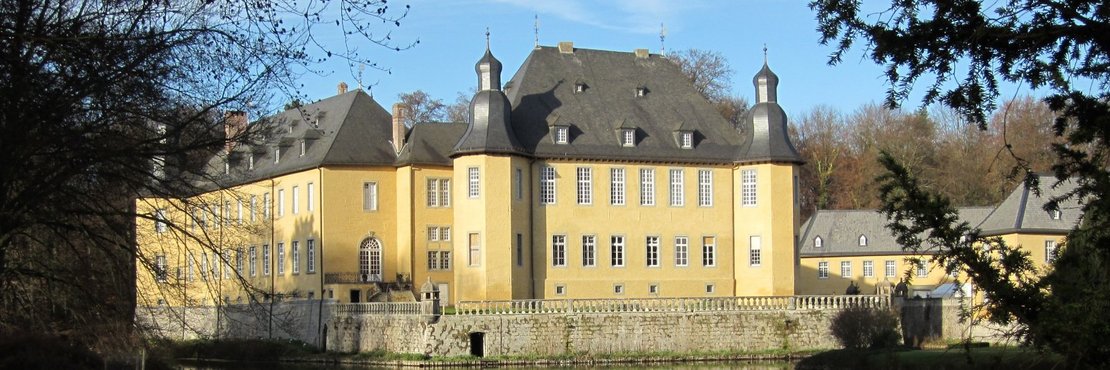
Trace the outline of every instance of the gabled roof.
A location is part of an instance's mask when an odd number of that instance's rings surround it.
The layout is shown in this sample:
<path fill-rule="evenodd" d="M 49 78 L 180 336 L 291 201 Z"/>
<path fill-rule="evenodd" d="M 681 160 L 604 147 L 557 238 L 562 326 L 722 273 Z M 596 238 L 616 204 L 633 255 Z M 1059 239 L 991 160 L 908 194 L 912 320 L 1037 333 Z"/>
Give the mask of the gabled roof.
<path fill-rule="evenodd" d="M 467 127 L 467 123 L 416 123 L 409 131 L 405 145 L 398 156 L 397 165 L 433 165 L 452 166 L 452 160 L 450 156 L 453 147 L 463 134 Z"/>
<path fill-rule="evenodd" d="M 265 137 L 261 142 L 237 144 L 233 151 L 230 174 L 224 174 L 224 164 L 229 156 L 222 154 L 214 156 L 208 163 L 208 180 L 214 180 L 221 187 L 232 186 L 326 165 L 383 165 L 392 166 L 397 159 L 391 148 L 391 115 L 371 97 L 361 90 L 355 90 L 258 120 L 250 124 L 248 129 Z M 254 155 L 254 169 L 248 169 L 248 159 L 250 154 Z M 302 140 L 306 145 L 305 155 L 299 154 Z M 275 163 L 276 149 L 280 149 L 281 159 Z"/>
<path fill-rule="evenodd" d="M 639 59 L 634 53 L 575 48 L 572 53 L 560 53 L 558 48 L 540 46 L 532 52 L 504 89 L 513 107 L 511 121 L 519 143 L 536 157 L 700 163 L 734 163 L 748 142 L 693 87 L 675 63 L 655 53 Z M 673 132 L 681 124 L 696 132 L 694 149 L 682 149 L 675 143 Z M 558 116 L 559 124 L 573 127 L 569 144 L 555 144 L 550 124 L 552 116 Z M 616 131 L 620 127 L 636 127 L 636 146 L 621 147 Z M 575 82 L 584 83 L 589 87 L 582 92 L 575 92 Z M 648 91 L 645 96 L 636 96 L 637 87 L 646 87 Z"/>
<path fill-rule="evenodd" d="M 1071 180 L 1058 183 L 1055 177 L 1046 175 L 1039 176 L 1040 196 L 1023 183 L 1018 185 L 1013 192 L 988 215 L 980 226 L 984 235 L 996 235 L 1012 233 L 1031 233 L 1064 234 L 1071 230 L 1077 224 L 1082 213 L 1080 202 L 1074 199 L 1059 203 L 1060 219 L 1054 220 L 1051 212 L 1045 210 L 1044 205 L 1052 198 L 1063 195 L 1075 189 L 1077 185 Z"/>

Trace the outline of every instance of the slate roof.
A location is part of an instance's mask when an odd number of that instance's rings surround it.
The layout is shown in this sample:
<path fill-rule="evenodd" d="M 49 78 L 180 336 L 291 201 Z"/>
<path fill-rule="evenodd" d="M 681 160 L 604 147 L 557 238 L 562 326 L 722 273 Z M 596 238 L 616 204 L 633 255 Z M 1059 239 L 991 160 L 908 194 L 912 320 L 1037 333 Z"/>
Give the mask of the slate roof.
<path fill-rule="evenodd" d="M 1078 201 L 1070 200 L 1060 205 L 1061 215 L 1060 220 L 1054 220 L 1051 213 L 1043 209 L 1043 205 L 1051 198 L 1073 190 L 1076 186 L 1072 181 L 1066 181 L 1055 187 L 1056 179 L 1051 176 L 1040 176 L 1042 194 L 1037 196 L 1023 184 L 1018 185 L 997 207 L 963 207 L 958 209 L 960 219 L 981 230 L 982 235 L 987 236 L 1018 233 L 1065 234 L 1076 225 L 1081 214 L 1081 207 Z M 876 210 L 821 210 L 816 213 L 800 227 L 799 257 L 900 254 L 904 253 L 885 226 L 888 222 L 884 216 Z M 868 246 L 858 246 L 859 235 L 867 235 Z M 815 248 L 814 243 L 817 236 L 822 238 L 823 248 Z"/>
<path fill-rule="evenodd" d="M 411 127 L 406 139 L 406 145 L 402 148 L 397 160 L 397 165 L 433 165 L 452 166 L 452 161 L 450 157 L 452 147 L 460 138 L 467 127 L 467 123 L 418 123 Z"/>
<path fill-rule="evenodd" d="M 262 142 L 237 144 L 230 155 L 216 155 L 209 161 L 207 182 L 216 182 L 222 187 L 232 186 L 326 165 L 383 165 L 392 166 L 398 160 L 390 145 L 392 116 L 371 97 L 360 89 L 321 100 L 298 109 L 289 110 L 251 123 L 248 128 L 265 136 Z M 248 169 L 249 156 L 254 153 L 254 169 Z M 305 155 L 300 155 L 300 147 L 302 140 L 307 144 Z M 224 172 L 224 161 L 230 161 L 230 175 Z M 280 147 L 281 159 L 275 163 L 274 157 Z"/>
<path fill-rule="evenodd" d="M 520 144 L 536 157 L 549 158 L 656 161 L 690 163 L 731 163 L 750 160 L 746 155 L 751 136 L 742 135 L 711 106 L 694 88 L 675 63 L 657 54 L 650 54 L 645 58 L 639 58 L 633 53 L 574 48 L 573 53 L 560 53 L 558 48 L 541 46 L 532 52 L 504 89 L 512 105 L 512 125 Z M 694 131 L 694 148 L 682 149 L 675 134 L 680 129 Z M 618 134 L 621 128 L 635 129 L 635 147 L 620 146 Z M 552 137 L 556 125 L 569 126 L 569 144 L 556 144 Z M 644 96 L 637 96 L 637 87 L 646 89 Z M 576 92 L 576 84 L 585 84 L 584 91 Z"/>
<path fill-rule="evenodd" d="M 1043 209 L 1049 199 L 1065 194 L 1075 189 L 1077 185 L 1071 181 L 1064 181 L 1057 185 L 1056 177 L 1042 174 L 1039 179 L 1041 193 L 1039 196 L 1024 184 L 1019 184 L 1001 204 L 988 215 L 980 226 L 984 235 L 996 235 L 1019 232 L 1028 233 L 1065 234 L 1077 224 L 1082 213 L 1080 202 L 1074 198 L 1059 204 L 1060 216 L 1059 220 L 1052 219 L 1052 213 Z"/>

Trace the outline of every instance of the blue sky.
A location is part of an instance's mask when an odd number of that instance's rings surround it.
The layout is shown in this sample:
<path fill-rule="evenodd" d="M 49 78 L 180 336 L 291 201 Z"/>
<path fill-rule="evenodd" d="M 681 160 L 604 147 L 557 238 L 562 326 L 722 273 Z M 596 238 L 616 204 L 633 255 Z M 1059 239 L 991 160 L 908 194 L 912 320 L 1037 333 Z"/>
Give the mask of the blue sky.
<path fill-rule="evenodd" d="M 849 112 L 868 102 L 881 102 L 887 89 L 882 68 L 863 57 L 863 49 L 857 48 L 835 67 L 826 64 L 833 47 L 820 45 L 814 14 L 803 0 L 756 0 L 734 1 L 684 0 L 541 1 L 537 0 L 475 0 L 435 1 L 413 0 L 409 14 L 391 36 L 399 42 L 420 41 L 414 48 L 398 52 L 367 46 L 361 51 L 383 67 L 392 70 L 389 74 L 368 68 L 362 73 L 362 81 L 385 108 L 396 101 L 397 94 L 420 89 L 448 103 L 454 102 L 458 92 L 469 91 L 476 83 L 474 65 L 484 52 L 486 27 L 491 31 L 491 51 L 504 65 L 503 80 L 509 80 L 534 46 L 534 15 L 539 17 L 539 41 L 541 45 L 554 45 L 561 41 L 573 41 L 576 47 L 625 51 L 646 47 L 656 54 L 660 49 L 660 23 L 666 27 L 665 47 L 668 51 L 694 48 L 721 52 L 728 60 L 734 72 L 732 78 L 733 94 L 753 100 L 751 78 L 763 64 L 763 45 L 767 45 L 770 66 L 780 77 L 779 100 L 789 115 L 794 116 L 822 103 Z M 326 75 L 310 75 L 302 79 L 305 93 L 312 101 L 333 95 L 340 80 L 354 88 L 357 84 L 358 67 L 351 68 L 343 61 L 325 65 Z M 919 92 L 905 106 L 912 108 L 921 105 Z"/>

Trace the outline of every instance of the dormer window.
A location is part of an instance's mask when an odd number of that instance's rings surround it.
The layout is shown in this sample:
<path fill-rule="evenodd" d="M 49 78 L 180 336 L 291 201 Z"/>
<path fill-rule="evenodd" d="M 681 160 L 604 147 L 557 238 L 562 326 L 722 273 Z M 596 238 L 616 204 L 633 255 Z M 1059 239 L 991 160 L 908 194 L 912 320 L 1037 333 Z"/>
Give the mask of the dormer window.
<path fill-rule="evenodd" d="M 275 153 L 274 162 L 275 164 L 279 163 L 281 155 L 281 148 L 279 147 L 280 148 L 275 148 Z"/>
<path fill-rule="evenodd" d="M 577 82 L 574 86 L 574 92 L 577 93 L 583 93 L 588 87 L 585 83 L 581 82 Z"/>
<path fill-rule="evenodd" d="M 621 129 L 620 134 L 620 142 L 622 146 L 627 147 L 633 147 L 635 144 L 635 129 L 626 128 L 625 129 Z"/>
<path fill-rule="evenodd" d="M 306 140 L 301 140 L 300 145 L 300 154 L 298 154 L 302 157 L 305 156 L 307 147 Z"/>
<path fill-rule="evenodd" d="M 226 161 L 224 163 L 224 171 L 225 175 L 228 174 L 230 174 L 230 163 Z"/>
<path fill-rule="evenodd" d="M 1054 220 L 1060 220 L 1062 216 L 1062 214 L 1060 210 L 1059 209 L 1055 209 L 1051 211 L 1051 218 Z"/>
<path fill-rule="evenodd" d="M 693 149 L 693 132 L 686 131 L 680 132 L 679 139 L 679 144 L 682 149 Z"/>
<path fill-rule="evenodd" d="M 861 235 L 859 236 L 858 245 L 862 247 L 868 246 L 867 245 L 867 239 L 865 235 Z"/>
<path fill-rule="evenodd" d="M 248 170 L 253 170 L 254 168 L 255 158 L 253 153 L 250 153 L 248 157 Z"/>
<path fill-rule="evenodd" d="M 649 91 L 646 87 L 641 86 L 636 88 L 635 92 L 635 96 L 638 97 L 642 97 L 646 96 Z"/>
<path fill-rule="evenodd" d="M 554 139 L 556 144 L 569 144 L 569 127 L 563 126 L 555 126 L 555 132 Z"/>
<path fill-rule="evenodd" d="M 822 238 L 818 236 L 819 237 L 815 237 L 814 242 L 814 248 L 822 248 L 823 246 L 823 242 Z"/>

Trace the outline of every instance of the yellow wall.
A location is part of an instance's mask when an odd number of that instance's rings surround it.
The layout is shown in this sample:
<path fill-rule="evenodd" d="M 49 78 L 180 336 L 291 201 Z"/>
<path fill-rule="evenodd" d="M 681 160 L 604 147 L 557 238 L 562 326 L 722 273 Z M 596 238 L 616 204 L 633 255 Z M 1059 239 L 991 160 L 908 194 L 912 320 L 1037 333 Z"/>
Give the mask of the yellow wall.
<path fill-rule="evenodd" d="M 851 281 L 860 287 L 860 294 L 875 294 L 876 285 L 885 280 L 897 285 L 909 270 L 912 280 L 908 283 L 910 293 L 916 291 L 930 291 L 939 285 L 955 280 L 946 274 L 943 268 L 933 263 L 928 264 L 927 276 L 922 277 L 918 275 L 915 265 L 908 261 L 909 256 L 902 254 L 889 255 L 820 257 L 803 257 L 800 261 L 800 266 L 797 272 L 797 294 L 808 295 L 843 294 Z M 828 262 L 828 278 L 818 278 L 818 262 Z M 844 260 L 851 263 L 851 276 L 847 278 L 841 275 L 841 264 Z M 864 261 L 872 261 L 874 265 L 873 275 L 869 277 L 864 277 Z M 886 261 L 895 261 L 895 270 L 893 275 L 886 274 Z"/>
<path fill-rule="evenodd" d="M 736 199 L 732 206 L 736 219 L 737 251 L 734 262 L 735 269 L 736 295 L 744 296 L 791 295 L 795 293 L 796 238 L 798 221 L 798 211 L 794 191 L 796 166 L 789 164 L 758 164 L 738 167 L 732 174 Z M 756 174 L 757 198 L 755 206 L 742 205 L 742 177 L 745 171 L 754 170 Z M 761 242 L 761 262 L 759 266 L 752 266 L 749 256 L 752 236 L 758 236 Z"/>

